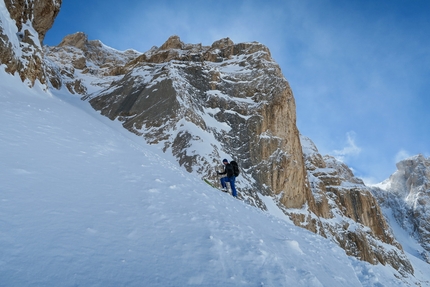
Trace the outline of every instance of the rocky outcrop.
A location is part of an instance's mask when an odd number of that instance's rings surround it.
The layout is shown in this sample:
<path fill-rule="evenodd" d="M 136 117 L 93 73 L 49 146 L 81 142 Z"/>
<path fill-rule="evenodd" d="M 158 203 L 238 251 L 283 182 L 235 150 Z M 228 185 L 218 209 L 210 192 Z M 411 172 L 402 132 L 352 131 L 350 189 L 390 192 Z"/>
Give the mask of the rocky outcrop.
<path fill-rule="evenodd" d="M 6 65 L 6 71 L 11 74 L 18 73 L 23 81 L 28 81 L 30 86 L 34 85 L 35 81 L 39 80 L 42 84 L 46 84 L 45 72 L 43 63 L 42 42 L 47 31 L 52 25 L 59 11 L 61 4 L 61 0 L 38 1 L 10 0 L 5 0 L 2 9 L 0 9 L 1 16 L 0 37 L 0 63 Z"/>
<path fill-rule="evenodd" d="M 242 193 L 258 201 L 257 191 L 267 194 L 278 195 L 283 205 L 289 208 L 300 208 L 307 202 L 311 202 L 310 190 L 306 184 L 306 175 L 300 145 L 299 134 L 296 126 L 295 103 L 292 92 L 279 67 L 273 60 L 267 47 L 257 42 L 235 44 L 228 38 L 217 41 L 210 46 L 203 46 L 199 44 L 185 44 L 176 36 L 172 36 L 159 48 L 155 47 L 135 59 L 125 66 L 126 73 L 121 79 L 114 81 L 108 89 L 88 98 L 93 107 L 112 119 L 119 118 L 126 128 L 145 137 L 149 143 L 162 145 L 165 152 L 170 150 L 188 171 L 197 172 L 215 180 L 215 167 L 223 155 L 228 155 L 240 162 L 242 168 L 246 170 Z M 206 147 L 207 153 L 203 154 L 192 148 L 193 145 L 205 145 L 205 137 L 220 144 Z"/>
<path fill-rule="evenodd" d="M 430 263 L 430 158 L 425 158 L 422 154 L 400 161 L 397 165 L 397 171 L 386 181 L 373 187 L 372 191 L 378 199 L 381 204 L 389 209 L 399 225 L 420 242 L 423 249 L 421 253 L 424 260 Z"/>
<path fill-rule="evenodd" d="M 125 65 L 139 56 L 141 54 L 133 50 L 129 50 L 122 52 L 103 45 L 100 41 L 96 40 L 89 41 L 87 35 L 81 32 L 65 36 L 58 46 L 45 48 L 46 64 L 49 81 L 54 88 L 59 89 L 64 85 L 73 94 L 87 95 L 89 87 L 94 83 L 99 90 L 106 85 L 108 85 L 114 80 L 116 76 L 124 75 L 125 71 Z M 82 79 L 91 79 L 93 83 L 85 83 Z"/>
<path fill-rule="evenodd" d="M 324 236 L 331 238 L 336 242 L 349 254 L 373 264 L 388 264 L 392 266 L 403 274 L 413 273 L 413 268 L 403 251 L 402 247 L 395 239 L 376 199 L 360 179 L 356 178 L 348 167 L 331 156 L 321 156 L 315 146 L 309 138 L 302 137 L 302 141 L 308 174 L 315 202 L 315 209 L 311 209 L 320 219 L 320 228 L 317 232 Z M 383 246 L 389 244 L 393 248 L 387 249 Z"/>
<path fill-rule="evenodd" d="M 22 32 L 25 31 L 25 26 L 31 22 L 31 25 L 37 33 L 38 38 L 40 43 L 42 43 L 46 33 L 52 26 L 56 17 L 59 13 L 62 2 L 62 0 L 40 0 L 36 1 L 20 0 L 4 0 L 6 6 L 9 12 L 12 19 L 15 20 L 18 31 Z"/>

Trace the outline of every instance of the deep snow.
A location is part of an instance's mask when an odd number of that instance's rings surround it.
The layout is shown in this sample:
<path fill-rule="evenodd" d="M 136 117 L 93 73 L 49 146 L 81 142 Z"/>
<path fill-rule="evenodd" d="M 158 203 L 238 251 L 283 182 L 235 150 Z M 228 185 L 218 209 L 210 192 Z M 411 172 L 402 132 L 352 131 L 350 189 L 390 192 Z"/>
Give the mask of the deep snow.
<path fill-rule="evenodd" d="M 343 250 L 330 241 L 292 224 L 290 220 L 282 215 L 269 198 L 263 198 L 270 208 L 269 212 L 264 212 L 211 187 L 195 176 L 188 173 L 155 146 L 148 146 L 143 139 L 128 132 L 117 122 L 113 122 L 92 110 L 88 103 L 64 91 L 45 92 L 40 85 L 30 89 L 16 77 L 6 74 L 0 66 L 0 274 L 0 286 L 185 286 L 190 285 L 213 286 L 405 286 L 418 280 L 429 282 L 428 265 L 413 261 L 417 277 L 398 279 L 394 270 L 387 266 L 374 266 L 347 256 Z"/>

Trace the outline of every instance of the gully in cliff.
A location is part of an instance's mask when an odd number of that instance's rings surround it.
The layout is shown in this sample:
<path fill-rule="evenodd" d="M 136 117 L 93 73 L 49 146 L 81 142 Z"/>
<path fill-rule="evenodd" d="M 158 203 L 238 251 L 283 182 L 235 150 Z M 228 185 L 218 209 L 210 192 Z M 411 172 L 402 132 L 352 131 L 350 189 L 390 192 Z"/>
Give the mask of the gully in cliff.
<path fill-rule="evenodd" d="M 223 175 L 225 174 L 226 176 L 220 179 L 222 187 L 222 190 L 226 192 L 227 190 L 227 184 L 225 183 L 229 182 L 232 191 L 232 195 L 237 198 L 237 192 L 235 186 L 235 182 L 236 178 L 239 174 L 239 171 L 237 162 L 233 161 L 229 163 L 227 159 L 223 160 L 224 167 L 224 171 L 222 172 L 218 172 L 217 171 L 218 175 Z"/>

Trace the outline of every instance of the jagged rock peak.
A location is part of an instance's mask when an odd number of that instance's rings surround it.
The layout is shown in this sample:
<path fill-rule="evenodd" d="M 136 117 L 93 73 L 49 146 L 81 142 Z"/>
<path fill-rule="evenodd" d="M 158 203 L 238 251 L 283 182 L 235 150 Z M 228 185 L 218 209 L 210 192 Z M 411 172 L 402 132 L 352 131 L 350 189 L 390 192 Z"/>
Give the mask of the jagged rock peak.
<path fill-rule="evenodd" d="M 175 35 L 170 37 L 160 48 L 154 47 L 145 53 L 134 62 L 130 64 L 134 65 L 137 63 L 165 63 L 173 60 L 184 61 L 202 62 L 206 61 L 213 62 L 221 62 L 230 59 L 234 56 L 243 55 L 249 55 L 254 54 L 269 61 L 272 61 L 270 52 L 268 48 L 262 44 L 257 42 L 248 42 L 235 44 L 230 38 L 224 38 L 216 41 L 210 46 L 204 46 L 201 44 L 184 44 L 177 35 Z"/>
<path fill-rule="evenodd" d="M 59 45 L 52 47 L 45 46 L 45 58 L 50 59 L 47 74 L 51 83 L 54 88 L 59 89 L 64 84 L 72 94 L 77 93 L 82 95 L 86 95 L 87 89 L 82 83 L 81 79 L 76 77 L 76 72 L 95 76 L 99 80 L 108 76 L 116 76 L 124 74 L 127 71 L 123 68 L 127 63 L 139 56 L 141 53 L 132 50 L 122 51 L 116 50 L 105 45 L 100 40 L 88 40 L 88 36 L 84 32 L 79 32 L 65 36 Z M 57 62 L 57 66 L 52 64 Z M 58 69 L 62 72 L 57 73 Z"/>
<path fill-rule="evenodd" d="M 185 44 L 181 41 L 179 36 L 175 35 L 171 36 L 170 36 L 166 42 L 159 48 L 160 52 L 161 50 L 178 49 L 182 49 L 184 45 Z"/>
<path fill-rule="evenodd" d="M 389 179 L 384 183 L 387 187 L 387 189 L 401 196 L 407 196 L 412 199 L 411 195 L 415 195 L 422 191 L 430 189 L 430 183 L 428 179 L 430 178 L 430 158 L 426 159 L 422 154 L 419 154 L 402 160 L 396 164 L 397 171 L 391 175 Z"/>
<path fill-rule="evenodd" d="M 186 45 L 181 41 L 179 36 L 175 35 L 169 37 L 167 41 L 157 50 L 160 51 L 172 49 L 183 49 L 191 45 Z M 221 49 L 225 48 L 229 46 L 233 46 L 235 44 L 234 43 L 231 39 L 227 37 L 216 41 L 211 45 L 211 48 L 216 49 Z M 196 45 L 201 47 L 201 43 Z"/>
<path fill-rule="evenodd" d="M 231 39 L 227 37 L 214 42 L 211 47 L 214 49 L 222 49 L 228 46 L 230 46 L 234 45 L 234 43 Z"/>
<path fill-rule="evenodd" d="M 397 163 L 396 165 L 399 171 L 403 171 L 404 172 L 406 176 L 421 166 L 424 167 L 429 167 L 430 165 L 430 156 L 427 160 L 422 154 L 419 154 L 405 159 Z M 423 168 L 419 169 L 422 170 L 422 169 Z"/>
<path fill-rule="evenodd" d="M 103 45 L 101 41 L 97 40 L 88 40 L 88 36 L 84 33 L 82 32 L 79 32 L 65 36 L 58 46 L 56 47 L 74 47 L 81 50 L 85 52 L 88 52 L 88 50 L 95 49 L 101 49 Z"/>
<path fill-rule="evenodd" d="M 60 44 L 57 46 L 60 47 L 69 46 L 73 46 L 82 50 L 83 50 L 88 43 L 88 37 L 85 33 L 81 32 L 76 32 L 78 33 L 68 35 L 64 37 Z"/>

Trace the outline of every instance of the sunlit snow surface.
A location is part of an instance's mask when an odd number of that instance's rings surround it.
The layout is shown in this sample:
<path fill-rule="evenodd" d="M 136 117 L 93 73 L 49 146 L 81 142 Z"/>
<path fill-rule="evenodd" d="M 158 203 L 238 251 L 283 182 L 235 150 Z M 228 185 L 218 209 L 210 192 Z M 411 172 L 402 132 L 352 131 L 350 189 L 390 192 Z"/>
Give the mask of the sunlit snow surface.
<path fill-rule="evenodd" d="M 143 139 L 128 132 L 117 122 L 112 122 L 91 109 L 88 103 L 63 91 L 44 92 L 40 86 L 30 89 L 17 78 L 4 73 L 4 67 L 0 66 L 0 269 L 0 286 L 186 286 L 190 285 L 211 286 L 404 286 L 417 280 L 413 278 L 397 279 L 391 267 L 375 266 L 347 257 L 342 249 L 330 241 L 294 225 L 271 206 L 270 212 L 264 212 L 215 189 L 185 171 L 156 148 L 145 144 Z M 419 270 L 420 280 L 428 280 L 424 272 Z"/>

